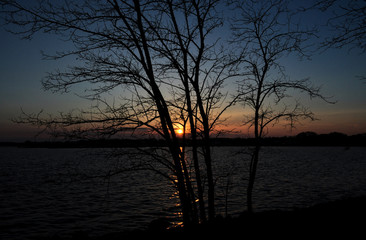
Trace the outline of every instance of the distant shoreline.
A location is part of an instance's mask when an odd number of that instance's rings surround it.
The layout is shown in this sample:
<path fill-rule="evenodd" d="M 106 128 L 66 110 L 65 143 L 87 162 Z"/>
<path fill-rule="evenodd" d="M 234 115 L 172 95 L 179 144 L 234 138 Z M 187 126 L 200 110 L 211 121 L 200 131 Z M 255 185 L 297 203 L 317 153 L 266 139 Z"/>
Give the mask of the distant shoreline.
<path fill-rule="evenodd" d="M 86 140 L 64 141 L 46 141 L 6 142 L 0 142 L 0 147 L 40 148 L 123 148 L 146 147 L 166 147 L 167 145 L 165 141 L 161 139 L 99 139 L 95 140 Z M 366 133 L 349 136 L 341 133 L 319 134 L 320 135 L 310 132 L 305 132 L 292 137 L 266 137 L 261 140 L 263 146 L 339 146 L 346 147 L 357 146 L 366 147 Z M 255 143 L 255 138 L 211 138 L 211 146 L 253 146 Z M 187 138 L 184 143 L 182 140 L 182 146 L 191 146 L 191 141 Z M 198 141 L 198 145 L 202 145 L 202 141 Z"/>

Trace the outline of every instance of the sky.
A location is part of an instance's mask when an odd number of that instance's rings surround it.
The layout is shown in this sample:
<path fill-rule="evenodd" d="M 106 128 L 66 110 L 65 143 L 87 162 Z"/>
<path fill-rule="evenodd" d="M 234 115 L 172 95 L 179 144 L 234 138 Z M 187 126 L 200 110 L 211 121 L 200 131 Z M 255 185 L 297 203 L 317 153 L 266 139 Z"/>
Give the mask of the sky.
<path fill-rule="evenodd" d="M 42 110 L 46 113 L 66 112 L 71 109 L 86 108 L 92 104 L 90 102 L 77 96 L 75 92 L 61 94 L 43 91 L 41 83 L 42 78 L 46 76 L 47 72 L 51 72 L 57 68 L 72 65 L 75 60 L 71 57 L 56 61 L 43 59 L 41 51 L 53 52 L 71 47 L 70 43 L 58 40 L 54 35 L 38 34 L 31 40 L 23 40 L 0 27 L 0 141 L 18 141 L 33 140 L 37 130 L 27 126 L 13 123 L 11 119 L 20 116 L 22 110 L 29 113 L 36 113 Z M 309 77 L 314 84 L 322 86 L 323 94 L 327 96 L 332 96 L 336 103 L 330 104 L 320 100 L 312 100 L 304 99 L 304 104 L 308 106 L 315 114 L 317 121 L 304 121 L 292 130 L 279 125 L 270 130 L 270 136 L 285 136 L 294 135 L 303 131 L 313 131 L 319 134 L 334 132 L 340 132 L 350 135 L 361 133 L 366 133 L 366 81 L 358 79 L 358 75 L 366 75 L 366 54 L 358 50 L 345 49 L 331 49 L 324 52 L 313 53 L 311 60 L 300 61 L 293 57 L 284 58 L 283 62 L 288 74 L 299 79 Z M 231 125 L 241 132 L 241 136 L 246 136 L 249 132 L 242 127 L 244 113 L 238 105 L 229 112 Z M 308 21 L 316 21 L 320 14 Z"/>

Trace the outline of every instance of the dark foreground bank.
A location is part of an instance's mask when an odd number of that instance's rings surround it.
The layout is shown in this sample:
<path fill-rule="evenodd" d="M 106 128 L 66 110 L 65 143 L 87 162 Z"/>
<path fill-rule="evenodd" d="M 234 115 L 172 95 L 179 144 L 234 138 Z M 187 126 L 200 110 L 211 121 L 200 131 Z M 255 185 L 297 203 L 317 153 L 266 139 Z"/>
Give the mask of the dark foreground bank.
<path fill-rule="evenodd" d="M 74 233 L 74 235 L 67 239 L 80 240 L 109 240 L 132 239 L 154 239 L 154 237 L 166 239 L 209 239 L 206 237 L 226 237 L 226 239 L 242 239 L 246 237 L 271 237 L 279 236 L 288 237 L 292 239 L 306 239 L 303 237 L 341 237 L 338 239 L 352 239 L 356 236 L 361 238 L 365 236 L 366 224 L 366 196 L 351 198 L 316 205 L 311 207 L 299 209 L 295 209 L 291 211 L 269 211 L 251 214 L 247 213 L 243 213 L 240 217 L 234 218 L 226 218 L 218 217 L 216 220 L 209 223 L 193 226 L 187 229 L 179 228 L 171 228 L 167 229 L 168 223 L 161 219 L 152 222 L 148 230 L 139 230 L 126 232 L 112 233 L 97 237 L 88 236 L 87 232 Z M 37 239 L 62 240 L 58 236 L 51 237 L 42 237 Z"/>

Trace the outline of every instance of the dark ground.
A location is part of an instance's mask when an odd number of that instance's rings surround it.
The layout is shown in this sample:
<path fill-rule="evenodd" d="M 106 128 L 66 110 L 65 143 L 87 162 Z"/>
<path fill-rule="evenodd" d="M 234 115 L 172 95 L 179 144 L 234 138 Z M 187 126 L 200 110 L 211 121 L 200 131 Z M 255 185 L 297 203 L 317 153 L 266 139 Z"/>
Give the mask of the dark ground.
<path fill-rule="evenodd" d="M 334 238 L 341 239 L 365 239 L 366 233 L 366 196 L 362 197 L 350 198 L 316 205 L 311 207 L 299 209 L 295 209 L 291 211 L 269 211 L 251 214 L 243 213 L 240 217 L 234 218 L 225 218 L 218 217 L 215 221 L 186 229 L 178 228 L 164 229 L 166 221 L 161 220 L 153 221 L 149 229 L 144 231 L 140 230 L 116 233 L 110 233 L 100 237 L 88 237 L 87 233 L 75 233 L 71 239 L 84 240 L 109 240 L 132 239 L 206 239 L 214 238 L 235 239 L 278 239 L 282 238 L 291 239 L 330 239 Z M 42 239 L 58 240 L 61 238 L 55 237 Z"/>

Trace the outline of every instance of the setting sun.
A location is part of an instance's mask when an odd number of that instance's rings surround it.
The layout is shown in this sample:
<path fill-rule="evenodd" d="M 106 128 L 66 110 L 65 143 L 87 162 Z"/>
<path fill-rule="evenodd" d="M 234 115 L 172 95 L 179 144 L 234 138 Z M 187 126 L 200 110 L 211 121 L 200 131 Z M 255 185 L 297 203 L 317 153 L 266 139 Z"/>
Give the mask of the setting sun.
<path fill-rule="evenodd" d="M 178 129 L 176 130 L 177 134 L 183 134 L 183 129 Z"/>

